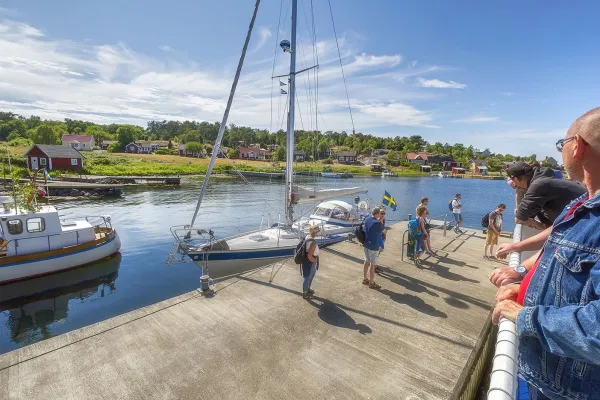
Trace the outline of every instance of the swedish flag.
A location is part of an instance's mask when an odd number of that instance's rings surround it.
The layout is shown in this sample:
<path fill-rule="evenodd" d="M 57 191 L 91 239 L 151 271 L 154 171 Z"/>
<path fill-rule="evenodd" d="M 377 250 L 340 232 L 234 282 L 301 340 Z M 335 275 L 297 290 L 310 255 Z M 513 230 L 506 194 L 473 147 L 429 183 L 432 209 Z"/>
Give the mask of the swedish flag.
<path fill-rule="evenodd" d="M 384 191 L 384 194 L 382 204 L 389 207 L 394 211 L 396 210 L 397 204 L 393 197 L 386 191 Z"/>

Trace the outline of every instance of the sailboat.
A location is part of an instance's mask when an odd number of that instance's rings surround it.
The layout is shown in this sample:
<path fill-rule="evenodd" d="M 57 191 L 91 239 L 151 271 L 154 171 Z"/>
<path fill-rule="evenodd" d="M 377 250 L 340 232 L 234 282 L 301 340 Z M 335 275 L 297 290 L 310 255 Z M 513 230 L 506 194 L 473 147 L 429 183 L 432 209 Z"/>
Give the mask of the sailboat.
<path fill-rule="evenodd" d="M 190 225 L 182 227 L 172 227 L 171 231 L 178 244 L 178 250 L 188 257 L 203 269 L 204 274 L 216 279 L 238 274 L 291 257 L 300 239 L 306 235 L 306 224 L 304 220 L 294 220 L 294 205 L 311 201 L 323 201 L 337 197 L 366 193 L 366 189 L 358 187 L 339 189 L 309 189 L 294 184 L 294 126 L 296 91 L 296 75 L 319 65 L 296 72 L 296 46 L 297 0 L 292 0 L 291 40 L 282 40 L 280 45 L 284 52 L 290 54 L 290 65 L 288 77 L 289 108 L 287 122 L 285 185 L 284 205 L 285 221 L 261 227 L 255 230 L 220 239 L 216 235 L 212 229 L 193 229 L 222 140 L 228 117 L 256 17 L 260 0 L 257 0 L 246 39 L 239 62 L 213 152 L 199 196 L 195 211 Z M 345 219 L 339 226 L 329 214 L 327 220 L 321 219 L 322 230 L 316 239 L 321 247 L 346 240 L 356 224 L 356 220 Z M 323 204 L 323 208 L 333 206 L 330 211 L 338 207 L 346 211 L 352 207 L 347 202 Z"/>

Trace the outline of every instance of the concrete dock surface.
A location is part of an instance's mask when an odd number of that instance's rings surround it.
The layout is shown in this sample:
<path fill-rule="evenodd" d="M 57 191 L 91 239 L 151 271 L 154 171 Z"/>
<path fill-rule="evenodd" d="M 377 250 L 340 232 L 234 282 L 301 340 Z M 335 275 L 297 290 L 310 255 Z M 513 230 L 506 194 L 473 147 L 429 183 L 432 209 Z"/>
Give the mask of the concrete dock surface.
<path fill-rule="evenodd" d="M 302 300 L 299 268 L 292 260 L 219 283 L 214 297 L 208 299 L 195 291 L 28 346 L 0 356 L 0 399 L 78 399 L 450 399 L 458 396 L 487 328 L 496 290 L 486 277 L 494 267 L 504 265 L 483 260 L 483 236 L 481 231 L 468 230 L 463 236 L 448 231 L 445 238 L 440 230 L 432 232 L 432 244 L 439 256 L 424 259 L 423 269 L 418 269 L 410 260 L 400 261 L 401 239 L 406 223 L 393 226 L 380 259 L 383 272 L 375 278 L 383 287 L 377 291 L 361 284 L 363 249 L 358 243 L 344 242 L 322 250 L 320 267 L 313 283 L 315 297 L 312 301 Z M 177 268 L 193 268 L 191 264 L 177 266 Z"/>

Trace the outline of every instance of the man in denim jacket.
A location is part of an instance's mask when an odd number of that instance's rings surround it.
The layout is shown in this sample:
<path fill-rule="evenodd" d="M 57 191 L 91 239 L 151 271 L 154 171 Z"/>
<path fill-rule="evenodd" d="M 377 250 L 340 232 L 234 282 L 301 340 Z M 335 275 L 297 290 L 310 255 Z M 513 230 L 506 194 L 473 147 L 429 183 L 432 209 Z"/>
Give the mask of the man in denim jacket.
<path fill-rule="evenodd" d="M 498 323 L 501 315 L 516 322 L 519 339 L 519 373 L 530 385 L 530 398 L 535 399 L 600 399 L 600 108 L 596 108 L 577 119 L 569 129 L 565 138 L 556 143 L 558 150 L 562 151 L 564 165 L 572 179 L 582 182 L 588 192 L 567 206 L 547 234 L 547 239 L 537 261 L 526 266 L 526 275 L 520 284 L 501 288 L 497 297 L 499 301 L 493 313 L 493 322 Z"/>

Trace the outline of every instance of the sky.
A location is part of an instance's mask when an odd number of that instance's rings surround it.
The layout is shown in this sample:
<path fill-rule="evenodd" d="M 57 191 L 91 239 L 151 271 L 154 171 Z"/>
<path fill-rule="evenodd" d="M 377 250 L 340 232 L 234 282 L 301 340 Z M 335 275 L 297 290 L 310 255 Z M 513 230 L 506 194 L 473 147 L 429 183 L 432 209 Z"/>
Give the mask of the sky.
<path fill-rule="evenodd" d="M 462 143 L 495 152 L 560 158 L 554 147 L 576 117 L 600 104 L 600 42 L 600 2 L 526 1 L 483 2 L 475 1 L 331 0 L 337 36 L 337 46 L 327 0 L 299 0 L 297 69 L 320 66 L 297 76 L 296 128 L 369 133 L 380 137 L 420 135 L 430 142 Z M 142 0 L 85 2 L 78 0 L 0 0 L 0 110 L 52 119 L 80 119 L 103 123 L 130 123 L 145 126 L 148 120 L 221 121 L 254 6 L 254 0 Z M 290 55 L 279 50 L 278 41 L 290 38 L 290 0 L 262 0 L 228 123 L 274 130 L 285 128 L 286 95 L 279 92 L 287 78 L 270 78 L 288 72 Z M 345 87 L 340 68 L 340 55 L 346 81 Z"/>

